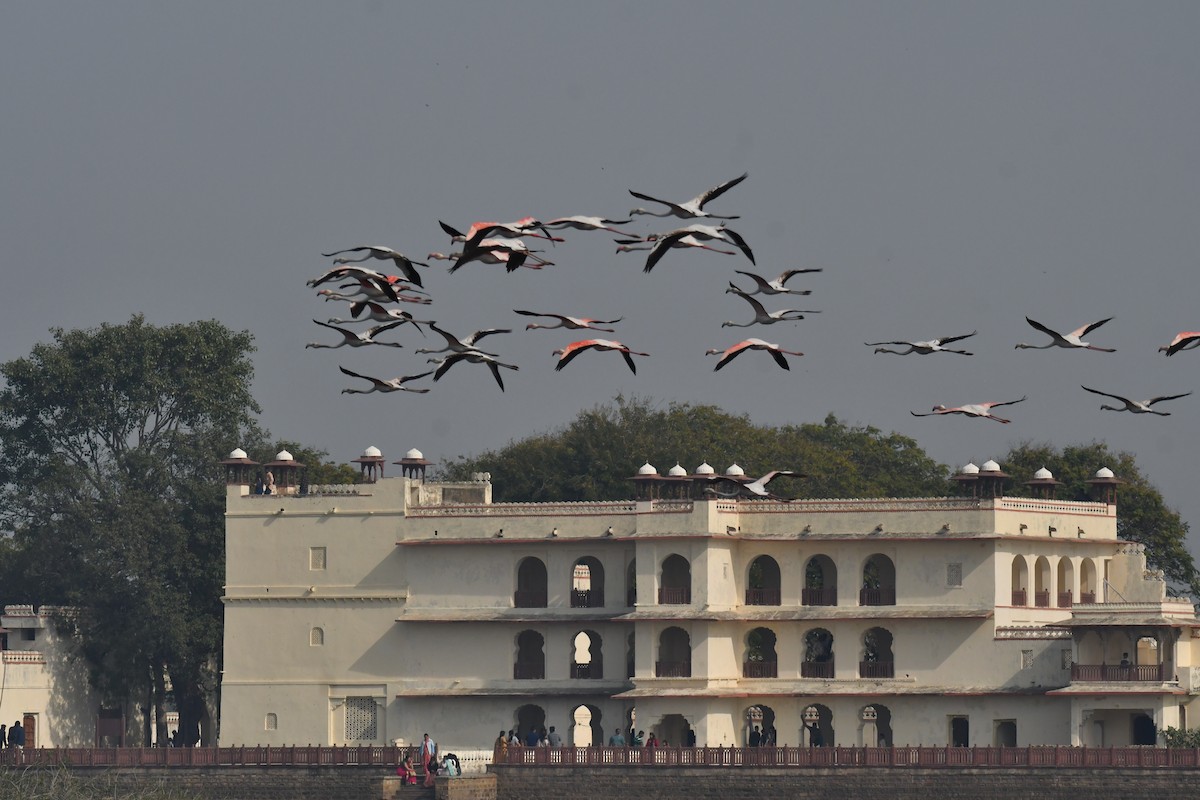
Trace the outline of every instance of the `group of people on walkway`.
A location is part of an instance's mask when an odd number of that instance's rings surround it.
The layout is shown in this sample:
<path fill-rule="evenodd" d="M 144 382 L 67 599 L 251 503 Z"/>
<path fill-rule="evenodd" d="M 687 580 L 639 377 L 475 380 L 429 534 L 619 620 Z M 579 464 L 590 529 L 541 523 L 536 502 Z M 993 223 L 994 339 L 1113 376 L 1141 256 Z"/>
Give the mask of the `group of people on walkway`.
<path fill-rule="evenodd" d="M 26 732 L 20 720 L 16 720 L 11 727 L 6 729 L 6 725 L 0 724 L 0 747 L 17 748 L 24 748 L 26 740 Z"/>
<path fill-rule="evenodd" d="M 461 766 L 456 755 L 452 753 L 441 754 L 437 744 L 426 732 L 418 752 L 424 776 L 423 786 L 434 787 L 436 776 L 440 775 L 453 777 L 461 774 Z M 410 751 L 396 770 L 397 774 L 405 784 L 416 785 L 418 778 L 418 770 L 413 761 L 412 753 Z"/>

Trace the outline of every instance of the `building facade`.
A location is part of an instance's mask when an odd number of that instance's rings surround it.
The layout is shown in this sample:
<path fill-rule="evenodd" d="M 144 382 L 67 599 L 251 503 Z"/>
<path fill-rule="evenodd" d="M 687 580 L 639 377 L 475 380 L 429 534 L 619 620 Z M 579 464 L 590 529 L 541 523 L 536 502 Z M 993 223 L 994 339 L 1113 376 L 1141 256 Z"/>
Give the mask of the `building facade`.
<path fill-rule="evenodd" d="M 958 475 L 965 497 L 777 502 L 713 494 L 711 467 L 659 473 L 648 465 L 635 477 L 629 502 L 492 504 L 490 475 L 459 484 L 425 481 L 422 454 L 413 450 L 400 462 L 402 477 L 384 478 L 382 454 L 372 447 L 362 456 L 363 483 L 342 487 L 307 487 L 286 452 L 271 463 L 276 492 L 256 494 L 252 463 L 236 450 L 227 463 L 227 576 L 220 744 L 316 744 L 416 742 L 424 732 L 457 747 L 489 746 L 500 730 L 556 727 L 566 744 L 604 744 L 617 728 L 643 730 L 672 745 L 821 744 L 1027 745 L 1152 743 L 1163 726 L 1185 727 L 1200 681 L 1194 636 L 1199 628 L 1190 601 L 1168 599 L 1162 575 L 1148 572 L 1139 547 L 1117 540 L 1117 482 L 1107 470 L 1097 473 L 1095 502 L 1057 501 L 1049 473 L 1033 478 L 1041 498 L 1004 497 L 1005 476 L 993 462 Z"/>

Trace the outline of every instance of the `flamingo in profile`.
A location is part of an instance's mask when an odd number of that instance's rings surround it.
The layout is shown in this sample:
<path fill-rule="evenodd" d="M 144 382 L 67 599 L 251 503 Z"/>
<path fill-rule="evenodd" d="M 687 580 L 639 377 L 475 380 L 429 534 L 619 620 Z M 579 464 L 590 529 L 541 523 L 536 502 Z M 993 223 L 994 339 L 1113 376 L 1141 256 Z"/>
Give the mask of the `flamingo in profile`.
<path fill-rule="evenodd" d="M 1177 334 L 1172 341 L 1167 345 L 1159 348 L 1159 352 L 1164 352 L 1167 356 L 1171 356 L 1180 351 L 1193 349 L 1200 345 L 1200 332 L 1183 331 Z"/>
<path fill-rule="evenodd" d="M 351 282 L 338 285 L 339 290 L 357 287 L 356 291 L 349 293 L 340 292 L 330 289 L 322 289 L 317 292 L 327 300 L 342 300 L 352 302 L 368 301 L 381 302 L 405 302 L 423 304 L 428 304 L 432 302 L 426 293 L 404 282 L 397 276 L 387 276 L 390 280 L 382 282 L 372 278 L 360 277 Z M 413 292 L 414 294 L 401 294 L 405 291 Z"/>
<path fill-rule="evenodd" d="M 648 353 L 633 351 L 625 345 L 617 341 L 601 339 L 590 339 L 573 342 L 563 349 L 553 351 L 553 355 L 560 357 L 554 370 L 560 371 L 577 356 L 586 350 L 609 351 L 617 351 L 621 353 L 632 372 L 636 375 L 636 365 L 631 355 L 648 356 Z"/>
<path fill-rule="evenodd" d="M 633 235 L 609 226 L 628 224 L 633 219 L 619 220 L 613 220 L 595 216 L 574 215 L 556 218 L 543 223 L 544 229 L 555 230 L 561 230 L 569 228 L 579 230 L 604 230 L 624 236 L 633 236 Z"/>
<path fill-rule="evenodd" d="M 429 267 L 427 263 L 414 261 L 410 259 L 402 253 L 389 247 L 379 246 L 359 246 L 321 255 L 325 257 L 333 257 L 348 253 L 365 253 L 361 258 L 353 259 L 344 257 L 335 259 L 334 264 L 341 264 L 358 263 L 371 259 L 385 260 L 392 261 L 407 280 L 419 287 L 423 287 L 423 283 L 414 265 Z"/>
<path fill-rule="evenodd" d="M 1052 347 L 1059 347 L 1069 349 L 1086 349 L 1104 352 L 1116 352 L 1115 349 L 1104 348 L 1082 341 L 1081 337 L 1111 320 L 1112 317 L 1082 326 L 1066 334 L 1061 334 L 1026 316 L 1027 324 L 1051 337 L 1051 342 L 1041 346 L 1022 343 L 1016 345 L 1014 349 L 1048 349 Z"/>
<path fill-rule="evenodd" d="M 525 330 L 538 329 L 555 329 L 564 328 L 573 330 L 588 329 L 614 333 L 614 329 L 599 327 L 599 325 L 609 325 L 619 323 L 624 318 L 618 318 L 610 320 L 602 320 L 587 318 L 581 318 L 551 313 L 543 313 L 514 309 L 514 313 L 521 315 L 533 317 L 545 317 L 559 320 L 558 324 L 546 324 L 528 323 Z"/>
<path fill-rule="evenodd" d="M 458 363 L 463 362 L 486 364 L 490 369 L 501 390 L 506 390 L 499 370 L 501 367 L 513 370 L 518 370 L 519 366 L 499 361 L 496 356 L 476 350 L 470 350 L 459 352 L 453 352 L 440 359 L 429 359 L 429 363 L 439 364 L 434 373 L 434 382 L 438 381 L 451 367 Z"/>
<path fill-rule="evenodd" d="M 650 234 L 643 238 L 619 242 L 625 244 L 636 244 L 640 242 L 655 242 L 663 238 L 689 236 L 702 241 L 718 241 L 732 245 L 738 248 L 752 263 L 756 263 L 753 252 L 742 236 L 723 224 L 718 226 L 696 223 L 662 234 Z"/>
<path fill-rule="evenodd" d="M 923 341 L 888 341 L 872 343 L 863 343 L 867 346 L 876 347 L 875 353 L 888 353 L 900 355 L 906 355 L 916 353 L 924 355 L 939 352 L 955 353 L 970 356 L 974 354 L 967 351 L 947 348 L 943 345 L 975 336 L 978 332 L 974 330 L 971 334 L 949 337 L 945 337 Z M 908 346 L 907 350 L 902 351 L 889 349 L 880 345 L 887 345 Z"/>
<path fill-rule="evenodd" d="M 503 264 L 507 267 L 510 262 L 510 253 L 498 250 L 494 251 L 477 251 L 477 255 L 472 259 L 487 264 Z M 553 266 L 553 262 L 543 260 L 538 263 L 530 263 L 526 257 L 522 256 L 516 259 L 516 265 L 506 270 L 510 272 L 520 267 L 528 269 L 540 269 L 544 266 Z M 434 260 L 457 261 L 463 257 L 463 252 L 454 252 L 447 254 L 439 252 L 431 252 L 426 258 Z"/>
<path fill-rule="evenodd" d="M 732 293 L 745 299 L 751 306 L 755 313 L 755 319 L 748 323 L 739 323 L 728 321 L 722 323 L 722 327 L 749 327 L 756 324 L 771 324 L 786 321 L 797 321 L 804 318 L 803 314 L 812 313 L 819 313 L 818 311 L 791 309 L 787 309 L 771 312 L 767 312 L 764 306 L 751 296 L 739 290 Z"/>
<path fill-rule="evenodd" d="M 770 353 L 778 365 L 785 370 L 791 369 L 784 355 L 803 356 L 803 352 L 783 350 L 779 345 L 755 338 L 748 338 L 724 350 L 716 349 L 708 349 L 705 355 L 722 354 L 713 371 L 718 371 L 735 358 L 742 353 L 751 350 L 764 350 Z"/>
<path fill-rule="evenodd" d="M 425 335 L 419 325 L 431 323 L 426 320 L 417 320 L 408 312 L 397 309 L 389 309 L 374 301 L 357 301 L 350 305 L 351 319 L 335 318 L 328 319 L 329 323 L 349 323 L 359 321 L 367 321 L 386 322 L 395 321 L 401 323 L 407 322 L 412 324 Z M 363 316 L 364 309 L 367 313 Z"/>
<path fill-rule="evenodd" d="M 312 321 L 317 324 L 339 332 L 343 337 L 343 341 L 336 344 L 331 345 L 314 342 L 307 344 L 305 348 L 336 348 L 345 346 L 360 347 L 374 344 L 375 345 L 394 347 L 403 347 L 398 343 L 376 341 L 374 337 L 383 332 L 389 330 L 407 322 L 409 320 L 399 320 L 376 326 L 360 332 L 356 332 L 317 320 Z"/>
<path fill-rule="evenodd" d="M 513 237 L 532 236 L 559 243 L 565 240 L 551 236 L 542 223 L 534 217 L 526 217 L 516 221 L 507 223 L 483 221 L 473 223 L 465 232 L 459 231 L 446 223 L 439 220 L 439 224 L 445 232 L 451 236 L 452 242 L 463 242 L 466 250 L 471 250 L 483 239 L 498 235 Z"/>
<path fill-rule="evenodd" d="M 731 485 L 736 489 L 731 493 L 725 493 L 715 490 L 710 490 L 716 494 L 732 498 L 744 492 L 759 498 L 777 500 L 783 502 L 792 502 L 792 500 L 781 497 L 767 490 L 766 486 L 775 479 L 782 476 L 791 477 L 804 477 L 803 475 L 792 470 L 774 470 L 749 483 L 743 483 L 732 477 L 721 475 L 714 475 L 707 478 L 712 484 Z"/>
<path fill-rule="evenodd" d="M 341 393 L 364 394 L 376 392 L 388 393 L 398 391 L 418 393 L 426 393 L 431 391 L 427 388 L 410 388 L 405 385 L 408 381 L 413 381 L 433 374 L 433 370 L 416 375 L 396 377 L 386 380 L 360 374 L 339 366 L 340 371 L 346 375 L 371 381 L 372 387 L 365 389 L 357 389 L 351 388 L 343 389 Z"/>
<path fill-rule="evenodd" d="M 948 408 L 943 405 L 934 406 L 931 413 L 925 413 L 909 412 L 915 417 L 954 414 L 960 414 L 971 417 L 992 419 L 1007 425 L 1011 420 L 999 417 L 991 413 L 991 409 L 995 407 L 1010 405 L 1026 401 L 1024 396 L 1018 400 L 1001 402 L 993 402 L 965 405 L 958 407 Z"/>
<path fill-rule="evenodd" d="M 643 271 L 647 273 L 651 271 L 658 262 L 670 248 L 699 248 L 727 255 L 736 255 L 733 251 L 722 250 L 705 244 L 694 236 L 677 230 L 671 234 L 665 235 L 655 240 L 651 245 L 649 240 L 642 239 L 630 240 L 621 240 L 617 248 L 617 253 L 649 250 L 650 254 L 647 258 Z M 639 246 L 643 244 L 650 244 L 650 246 Z"/>
<path fill-rule="evenodd" d="M 497 354 L 487 353 L 475 347 L 476 342 L 490 335 L 505 333 L 511 333 L 511 329 L 497 329 L 493 328 L 478 330 L 465 337 L 459 338 L 440 328 L 435 323 L 429 323 L 429 329 L 446 339 L 446 346 L 436 349 L 417 349 L 413 353 L 422 354 L 430 354 L 444 352 L 461 353 L 478 352 L 495 357 Z"/>
<path fill-rule="evenodd" d="M 1190 396 L 1191 392 L 1175 395 L 1155 397 L 1144 401 L 1134 400 L 1090 388 L 1085 386 L 1081 386 L 1084 390 L 1094 394 L 1110 398 L 1123 403 L 1123 407 L 1104 405 L 1100 406 L 1102 410 L 1122 411 L 1129 411 L 1136 414 L 1153 414 L 1163 416 L 1169 416 L 1171 412 L 1158 411 L 1150 408 L 1157 403 Z"/>
<path fill-rule="evenodd" d="M 630 190 L 630 194 L 636 198 L 650 202 L 658 203 L 667 207 L 666 211 L 660 213 L 641 208 L 631 210 L 630 215 L 646 215 L 662 217 L 672 216 L 684 219 L 701 218 L 730 219 L 738 219 L 737 215 L 721 216 L 712 214 L 704 210 L 705 205 L 723 194 L 746 179 L 749 173 L 745 173 L 741 176 L 725 182 L 714 187 L 689 200 L 679 203 L 659 199 L 652 196 Z"/>
<path fill-rule="evenodd" d="M 749 277 L 757 285 L 754 290 L 745 294 L 754 295 L 759 294 L 770 295 L 784 294 L 803 295 L 810 295 L 812 290 L 804 290 L 788 289 L 785 285 L 788 280 L 799 274 L 822 272 L 821 268 L 787 270 L 774 279 L 769 281 L 757 274 L 745 271 L 735 270 L 736 273 Z M 742 291 L 731 282 L 727 292 Z"/>
<path fill-rule="evenodd" d="M 466 248 L 450 268 L 448 272 L 453 273 L 466 264 L 477 260 L 486 263 L 504 263 L 507 272 L 512 272 L 529 262 L 537 268 L 551 264 L 535 255 L 522 240 L 510 238 L 486 238 L 479 241 L 476 247 L 470 249 Z"/>

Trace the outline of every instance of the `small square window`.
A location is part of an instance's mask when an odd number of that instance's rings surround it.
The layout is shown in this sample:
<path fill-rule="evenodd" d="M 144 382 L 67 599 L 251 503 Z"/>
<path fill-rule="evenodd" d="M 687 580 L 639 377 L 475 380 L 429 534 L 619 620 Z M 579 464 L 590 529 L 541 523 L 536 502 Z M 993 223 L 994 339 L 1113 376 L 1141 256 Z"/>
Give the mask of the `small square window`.
<path fill-rule="evenodd" d="M 264 730 L 273 731 L 278 730 L 278 718 L 276 713 L 271 712 L 266 714 L 264 726 Z"/>
<path fill-rule="evenodd" d="M 327 547 L 321 546 L 319 547 L 310 547 L 310 570 L 318 571 L 326 569 L 327 561 Z"/>
<path fill-rule="evenodd" d="M 1032 668 L 1034 663 L 1033 649 L 1023 649 L 1021 652 L 1021 669 L 1027 669 Z"/>
<path fill-rule="evenodd" d="M 1073 652 L 1070 648 L 1061 650 L 1061 668 L 1068 671 L 1073 665 Z"/>
<path fill-rule="evenodd" d="M 947 587 L 961 587 L 963 582 L 962 562 L 951 562 L 947 564 Z"/>

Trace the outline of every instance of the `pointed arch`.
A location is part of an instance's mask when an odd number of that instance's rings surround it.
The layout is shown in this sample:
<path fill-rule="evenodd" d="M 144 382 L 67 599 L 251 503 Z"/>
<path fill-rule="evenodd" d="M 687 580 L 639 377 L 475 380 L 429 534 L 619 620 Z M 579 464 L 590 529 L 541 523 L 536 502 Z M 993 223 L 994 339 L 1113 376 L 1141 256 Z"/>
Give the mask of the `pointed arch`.
<path fill-rule="evenodd" d="M 578 632 L 572 639 L 571 645 L 572 655 L 571 677 L 575 679 L 601 679 L 603 675 L 602 639 L 595 630 L 584 630 Z"/>
<path fill-rule="evenodd" d="M 597 558 L 590 556 L 584 556 L 575 561 L 572 568 L 570 597 L 572 608 L 602 608 L 605 603 L 605 593 L 604 588 L 605 582 L 603 565 Z"/>
<path fill-rule="evenodd" d="M 747 634 L 745 642 L 745 654 L 743 664 L 743 678 L 778 678 L 778 662 L 776 650 L 777 637 L 772 629 L 765 627 L 758 627 L 753 629 Z"/>
<path fill-rule="evenodd" d="M 522 680 L 527 679 L 545 679 L 545 671 L 544 639 L 541 633 L 533 630 L 524 630 L 519 633 L 516 640 L 517 652 L 513 675 L 514 679 Z"/>

